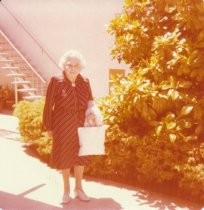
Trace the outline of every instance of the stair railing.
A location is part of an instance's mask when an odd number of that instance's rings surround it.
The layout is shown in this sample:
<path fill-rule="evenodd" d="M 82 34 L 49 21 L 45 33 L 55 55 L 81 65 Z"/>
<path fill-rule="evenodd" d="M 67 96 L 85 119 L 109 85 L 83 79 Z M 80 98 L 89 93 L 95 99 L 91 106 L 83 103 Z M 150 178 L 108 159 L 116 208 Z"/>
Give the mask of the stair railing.
<path fill-rule="evenodd" d="M 21 58 L 29 67 L 30 71 L 31 69 L 32 71 L 39 79 L 43 85 L 40 85 L 40 89 L 41 95 L 44 95 L 44 87 L 46 82 L 43 78 L 30 64 L 22 54 L 12 43 L 1 30 L 0 32 L 1 34 L 4 38 L 15 51 Z M 16 88 L 17 86 L 15 85 L 15 92 L 17 92 L 17 88 Z"/>
<path fill-rule="evenodd" d="M 56 66 L 58 69 L 59 67 L 58 65 L 50 54 L 50 52 L 49 54 L 42 45 L 41 43 L 40 45 L 40 43 L 34 35 L 35 34 L 32 34 L 22 22 L 22 20 L 21 22 L 15 13 L 14 15 L 14 12 L 9 9 L 5 4 L 6 3 L 4 3 L 0 1 L 0 2 L 3 6 L 8 12 L 16 21 L 24 30 L 33 40 L 42 50 L 43 54 L 44 52 Z"/>

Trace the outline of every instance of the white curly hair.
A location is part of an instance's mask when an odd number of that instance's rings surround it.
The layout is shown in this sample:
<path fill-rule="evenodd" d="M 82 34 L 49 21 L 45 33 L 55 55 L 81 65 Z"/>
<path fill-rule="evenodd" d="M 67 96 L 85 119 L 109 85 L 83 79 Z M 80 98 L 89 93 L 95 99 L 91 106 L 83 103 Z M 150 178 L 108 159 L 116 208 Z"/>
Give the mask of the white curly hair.
<path fill-rule="evenodd" d="M 68 61 L 72 59 L 76 59 L 78 62 L 80 68 L 83 69 L 85 67 L 86 63 L 84 58 L 81 53 L 76 50 L 70 50 L 66 52 L 65 52 L 63 56 L 60 59 L 59 63 L 59 67 L 62 69 L 64 69 L 64 67 Z"/>

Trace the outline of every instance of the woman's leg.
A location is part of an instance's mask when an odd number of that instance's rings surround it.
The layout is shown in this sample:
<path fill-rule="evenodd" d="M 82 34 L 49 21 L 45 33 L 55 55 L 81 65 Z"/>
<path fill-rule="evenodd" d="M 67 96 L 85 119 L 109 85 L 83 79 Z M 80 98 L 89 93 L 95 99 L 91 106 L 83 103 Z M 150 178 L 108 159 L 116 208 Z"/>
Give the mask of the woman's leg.
<path fill-rule="evenodd" d="M 82 181 L 84 169 L 84 166 L 74 166 L 75 181 L 75 189 L 82 189 L 80 190 L 84 189 L 82 187 Z"/>
<path fill-rule="evenodd" d="M 64 194 L 69 194 L 70 192 L 70 184 L 69 180 L 70 174 L 70 169 L 65 169 L 63 170 L 62 171 L 63 182 L 64 190 Z"/>
<path fill-rule="evenodd" d="M 82 183 L 83 174 L 84 170 L 84 166 L 76 166 L 74 167 L 75 179 L 75 194 L 80 200 L 85 201 L 89 201 L 90 199 L 85 193 L 83 190 Z"/>

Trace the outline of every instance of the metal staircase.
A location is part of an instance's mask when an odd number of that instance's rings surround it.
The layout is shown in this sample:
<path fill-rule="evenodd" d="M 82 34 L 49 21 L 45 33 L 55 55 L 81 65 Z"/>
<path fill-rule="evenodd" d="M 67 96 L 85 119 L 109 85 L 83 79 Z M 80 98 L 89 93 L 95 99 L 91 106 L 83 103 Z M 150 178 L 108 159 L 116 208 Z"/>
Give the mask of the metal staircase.
<path fill-rule="evenodd" d="M 0 32 L 0 73 L 1 85 L 3 81 L 4 80 L 8 80 L 10 84 L 14 85 L 15 95 L 15 103 L 22 99 L 27 100 L 35 100 L 41 98 L 45 93 L 45 89 L 46 83 L 44 79 L 40 76 L 38 72 L 36 72 L 34 68 L 30 63 L 13 44 L 6 36 L 1 30 Z"/>

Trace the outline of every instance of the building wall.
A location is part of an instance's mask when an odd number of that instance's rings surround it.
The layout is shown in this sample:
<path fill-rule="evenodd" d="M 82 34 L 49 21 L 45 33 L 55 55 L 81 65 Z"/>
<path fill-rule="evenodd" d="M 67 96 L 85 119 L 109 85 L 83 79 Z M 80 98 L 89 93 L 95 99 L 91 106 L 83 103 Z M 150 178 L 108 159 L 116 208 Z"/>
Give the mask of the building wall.
<path fill-rule="evenodd" d="M 2 1 L 18 18 L 42 47 L 50 54 L 57 64 L 61 56 L 66 50 L 73 49 L 79 50 L 84 56 L 87 62 L 87 66 L 83 73 L 89 77 L 92 87 L 94 95 L 98 97 L 106 95 L 108 92 L 109 69 L 127 69 L 127 66 L 123 64 L 119 64 L 111 59 L 110 52 L 113 42 L 113 37 L 107 33 L 107 25 L 109 24 L 110 20 L 114 18 L 115 14 L 120 13 L 123 5 L 123 0 L 41 0 L 29 1 L 27 0 L 5 0 L 7 1 Z M 42 71 L 42 75 L 47 79 L 54 74 L 59 73 L 59 71 L 55 65 L 51 65 L 45 56 L 45 52 L 40 52 L 30 38 L 24 38 L 21 33 L 18 22 L 15 27 L 13 26 L 15 21 L 12 22 L 9 18 L 2 18 L 3 22 L 0 20 L 0 25 L 3 29 L 3 31 L 11 37 L 18 46 L 34 60 L 34 64 L 38 71 Z M 41 57 L 38 56 L 42 53 Z M 2 15 L 4 14 L 0 11 Z"/>

